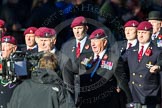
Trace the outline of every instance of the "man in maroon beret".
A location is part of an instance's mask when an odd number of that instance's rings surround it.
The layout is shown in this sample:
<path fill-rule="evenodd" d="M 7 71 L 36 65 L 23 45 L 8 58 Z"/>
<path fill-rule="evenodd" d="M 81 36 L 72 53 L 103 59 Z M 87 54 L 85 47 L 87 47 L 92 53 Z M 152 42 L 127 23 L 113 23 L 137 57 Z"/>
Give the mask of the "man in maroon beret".
<path fill-rule="evenodd" d="M 124 62 L 125 60 L 128 64 L 128 67 L 130 72 L 129 89 L 130 87 L 133 98 L 133 102 L 135 103 L 133 108 L 140 108 L 136 106 L 150 108 L 160 108 L 159 103 L 160 105 L 160 97 L 159 93 L 160 87 L 160 77 L 159 73 L 160 69 L 157 63 L 161 58 L 159 58 L 159 56 L 161 52 L 161 50 L 156 47 L 151 41 L 152 28 L 152 24 L 150 22 L 144 21 L 140 23 L 137 28 L 137 38 L 139 42 L 135 47 L 133 47 L 126 51 L 126 52 L 123 56 Z M 152 69 L 152 68 L 156 68 L 157 69 Z"/>
<path fill-rule="evenodd" d="M 10 75 L 14 73 L 9 72 L 10 68 L 9 65 L 11 66 L 11 64 L 7 64 L 5 61 L 7 61 L 9 63 L 11 63 L 7 60 L 9 60 L 10 54 L 15 52 L 17 48 L 17 44 L 16 39 L 12 36 L 8 35 L 10 36 L 4 36 L 1 38 L 2 46 L 2 58 L 0 58 L 0 63 L 1 61 L 2 63 L 1 59 L 2 60 L 5 62 L 3 62 L 3 66 L 2 67 L 4 71 L 0 75 L 1 79 L 0 77 L 1 82 L 0 85 L 0 90 L 3 95 L 0 95 L 0 106 L 4 108 L 7 108 L 7 103 L 9 102 L 12 95 L 13 91 L 18 84 L 20 82 L 16 80 L 11 80 L 12 78 L 10 77 L 14 77 L 15 79 L 15 76 L 12 76 Z"/>
<path fill-rule="evenodd" d="M 35 40 L 35 31 L 38 29 L 35 27 L 28 27 L 24 32 L 25 39 L 26 47 L 21 49 L 23 51 L 31 50 L 29 51 L 33 50 L 36 50 L 37 48 L 37 46 Z"/>
<path fill-rule="evenodd" d="M 127 93 L 128 99 L 128 103 L 129 101 L 130 103 L 131 99 L 130 91 L 126 82 L 126 79 L 121 80 L 121 76 L 121 75 L 125 75 L 123 66 L 121 60 L 119 63 L 118 61 L 119 57 L 116 54 L 116 52 L 112 51 L 110 46 L 108 46 L 108 37 L 103 29 L 96 29 L 96 30 L 92 32 L 89 38 L 91 42 L 92 52 L 81 54 L 80 59 L 76 62 L 79 63 L 80 86 L 81 86 L 79 98 L 80 102 L 80 108 L 105 108 L 109 106 L 111 106 L 111 108 L 120 108 L 119 99 L 118 94 L 116 90 L 117 85 L 116 81 L 119 81 L 119 86 Z M 123 77 L 125 78 L 125 76 L 122 76 Z M 107 92 L 110 91 L 112 92 Z"/>
<path fill-rule="evenodd" d="M 127 22 L 126 22 L 124 26 L 125 38 L 126 36 L 127 42 L 126 49 L 127 49 L 136 45 L 137 41 L 137 27 L 139 23 L 139 22 L 135 20 L 131 20 Z"/>
<path fill-rule="evenodd" d="M 0 77 L 1 82 L 0 85 L 0 90 L 3 95 L 0 95 L 0 106 L 4 108 L 7 108 L 7 104 L 10 100 L 11 97 L 14 90 L 21 81 L 20 80 L 18 76 L 17 78 L 17 74 L 18 73 L 14 74 L 15 70 L 13 70 L 12 69 L 13 67 L 15 62 L 15 60 L 13 64 L 13 61 L 12 63 L 10 57 L 12 53 L 14 53 L 17 49 L 17 42 L 15 38 L 13 37 L 15 36 L 7 35 L 9 36 L 4 36 L 1 38 L 2 44 L 2 58 L 3 66 L 2 64 L 3 71 L 4 72 L 0 74 L 1 79 Z M 15 56 L 11 56 L 14 58 L 15 58 Z M 0 61 L 1 63 L 1 59 Z M 15 67 L 13 68 L 15 69 Z"/>
<path fill-rule="evenodd" d="M 50 52 L 56 54 L 58 60 L 59 68 L 61 71 L 61 73 L 64 83 L 68 85 L 68 87 L 71 87 L 66 89 L 68 89 L 68 90 L 72 91 L 74 90 L 70 88 L 73 87 L 74 80 L 73 75 L 74 72 L 72 63 L 70 59 L 70 58 L 60 51 L 59 52 L 55 46 L 56 44 L 56 35 L 57 37 L 56 31 L 52 28 L 45 27 L 41 27 L 37 29 L 35 33 L 36 38 L 36 42 L 38 46 L 38 52 L 45 51 Z"/>
<path fill-rule="evenodd" d="M 74 18 L 70 26 L 71 27 L 73 32 L 74 38 L 71 39 L 63 44 L 61 50 L 64 54 L 70 58 L 75 65 L 75 60 L 79 58 L 82 53 L 85 53 L 91 51 L 90 42 L 88 38 L 90 37 L 88 36 L 87 31 L 88 29 L 87 22 L 86 18 L 82 16 L 77 16 L 79 17 Z M 78 90 L 75 90 L 75 102 L 77 105 L 78 99 Z M 75 85 L 77 86 L 80 84 L 77 84 L 78 81 L 74 81 L 76 82 Z M 77 77 L 77 78 L 74 79 L 78 80 L 78 75 L 74 76 Z"/>
<path fill-rule="evenodd" d="M 5 25 L 5 21 L 1 19 L 0 20 L 0 31 L 2 32 L 2 36 L 4 36 L 5 32 L 7 31 Z"/>
<path fill-rule="evenodd" d="M 126 39 L 126 40 L 118 42 L 119 46 L 119 50 L 122 55 L 127 49 L 136 45 L 137 41 L 137 27 L 139 23 L 138 21 L 134 20 L 129 20 L 129 21 L 125 23 L 124 27 L 124 31 Z"/>
<path fill-rule="evenodd" d="M 2 58 L 6 59 L 9 58 L 10 54 L 16 51 L 17 49 L 17 43 L 16 39 L 12 36 L 8 35 L 10 36 L 3 36 L 2 39 Z"/>
<path fill-rule="evenodd" d="M 36 42 L 38 46 L 38 52 L 43 51 L 49 51 L 54 53 L 56 50 L 55 43 L 56 45 L 56 31 L 54 29 L 45 27 L 41 27 L 37 29 L 35 33 L 36 38 Z"/>
<path fill-rule="evenodd" d="M 75 61 L 76 58 L 79 58 L 80 54 L 83 53 L 90 51 L 91 47 L 90 49 L 90 41 L 88 40 L 87 29 L 88 31 L 87 21 L 85 17 L 81 16 L 74 18 L 71 24 L 71 27 L 75 38 L 72 39 L 68 41 L 63 45 L 61 50 L 62 50 L 63 53 L 67 55 L 67 56 L 71 58 L 71 60 Z"/>
<path fill-rule="evenodd" d="M 125 40 L 119 41 L 115 43 L 117 44 L 114 44 L 113 48 L 114 46 L 114 50 L 115 48 L 119 53 L 119 55 L 123 55 L 126 51 L 127 50 L 132 47 L 134 47 L 137 43 L 138 42 L 137 39 L 137 27 L 139 23 L 138 21 L 134 20 L 131 20 L 127 21 L 124 25 Z M 125 98 L 125 93 L 119 88 L 117 88 L 118 93 L 119 91 L 120 98 L 120 102 L 121 108 L 125 108 L 126 100 L 125 101 L 126 96 Z M 125 71 L 127 75 L 127 79 L 129 79 L 129 70 L 130 69 L 126 70 Z M 125 69 L 127 69 L 126 67 Z"/>

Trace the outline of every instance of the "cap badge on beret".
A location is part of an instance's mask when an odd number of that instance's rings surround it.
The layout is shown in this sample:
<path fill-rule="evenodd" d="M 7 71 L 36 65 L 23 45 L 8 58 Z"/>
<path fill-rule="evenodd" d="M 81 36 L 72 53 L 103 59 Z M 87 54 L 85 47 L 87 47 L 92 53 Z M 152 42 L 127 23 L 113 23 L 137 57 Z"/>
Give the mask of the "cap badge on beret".
<path fill-rule="evenodd" d="M 95 37 L 98 38 L 101 36 L 98 34 L 97 33 Z"/>
<path fill-rule="evenodd" d="M 84 21 L 83 19 L 82 24 L 86 23 L 85 19 Z"/>
<path fill-rule="evenodd" d="M 9 42 L 10 40 L 10 38 L 4 38 L 4 42 Z"/>
<path fill-rule="evenodd" d="M 34 33 L 33 30 L 28 31 L 32 34 Z"/>
<path fill-rule="evenodd" d="M 135 23 L 132 23 L 133 28 L 135 25 L 136 27 Z"/>
<path fill-rule="evenodd" d="M 49 37 L 50 35 L 51 34 L 46 32 L 44 35 L 45 37 Z"/>
<path fill-rule="evenodd" d="M 146 25 L 144 29 L 147 30 L 147 29 Z"/>

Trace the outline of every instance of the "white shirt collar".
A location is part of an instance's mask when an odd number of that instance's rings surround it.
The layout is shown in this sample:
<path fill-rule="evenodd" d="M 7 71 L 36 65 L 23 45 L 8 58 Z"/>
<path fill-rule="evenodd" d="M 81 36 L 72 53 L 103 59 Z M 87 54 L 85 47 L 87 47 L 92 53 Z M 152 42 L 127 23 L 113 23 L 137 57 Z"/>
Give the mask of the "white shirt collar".
<path fill-rule="evenodd" d="M 33 49 L 37 48 L 37 45 L 35 45 L 32 47 L 27 46 L 27 49 Z"/>
<path fill-rule="evenodd" d="M 101 58 L 102 60 L 102 58 L 104 55 L 106 51 L 106 49 L 103 50 L 103 51 L 99 53 L 100 60 Z M 94 54 L 94 59 L 96 59 L 97 58 L 97 54 Z"/>
<path fill-rule="evenodd" d="M 135 39 L 131 41 L 128 40 L 127 43 L 127 50 L 129 46 L 129 43 L 133 44 L 131 46 L 131 47 L 135 46 L 137 42 L 137 39 Z"/>
<path fill-rule="evenodd" d="M 160 32 L 158 32 L 154 34 L 154 33 L 153 33 L 151 37 L 152 37 L 152 40 L 154 40 L 154 36 L 155 34 L 155 38 L 157 38 L 157 36 L 158 36 Z"/>
<path fill-rule="evenodd" d="M 56 51 L 56 47 L 54 47 L 50 52 L 54 54 Z"/>
<path fill-rule="evenodd" d="M 144 44 L 140 44 L 139 42 L 139 49 L 138 53 L 140 50 L 142 45 L 143 47 L 144 45 L 143 53 L 143 55 L 150 44 L 150 42 L 148 42 Z"/>
<path fill-rule="evenodd" d="M 77 48 L 77 43 L 80 42 L 80 52 L 82 52 L 84 46 L 87 39 L 87 36 L 85 36 L 81 41 L 77 40 L 76 41 L 76 46 Z"/>

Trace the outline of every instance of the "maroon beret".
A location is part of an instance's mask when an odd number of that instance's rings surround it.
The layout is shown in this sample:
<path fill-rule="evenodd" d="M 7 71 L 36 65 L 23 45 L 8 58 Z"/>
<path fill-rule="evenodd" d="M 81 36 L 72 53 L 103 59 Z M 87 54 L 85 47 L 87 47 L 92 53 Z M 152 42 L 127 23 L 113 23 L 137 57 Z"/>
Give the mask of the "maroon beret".
<path fill-rule="evenodd" d="M 9 43 L 16 45 L 17 43 L 16 39 L 12 36 L 8 35 L 9 36 L 3 36 L 2 39 L 2 43 L 6 43 L 4 42 Z"/>
<path fill-rule="evenodd" d="M 139 24 L 139 22 L 135 20 L 130 20 L 126 22 L 124 26 L 125 27 L 137 27 Z"/>
<path fill-rule="evenodd" d="M 5 21 L 0 19 L 0 28 L 3 28 L 5 24 Z"/>
<path fill-rule="evenodd" d="M 36 27 L 31 27 L 27 28 L 24 32 L 24 35 L 29 34 L 34 34 L 37 29 Z"/>
<path fill-rule="evenodd" d="M 82 26 L 87 24 L 87 22 L 85 18 L 86 17 L 80 16 L 75 18 L 74 19 L 71 24 L 71 28 L 72 28 L 76 26 Z"/>
<path fill-rule="evenodd" d="M 57 32 L 56 31 L 51 29 L 52 28 L 43 27 L 38 28 L 35 32 L 35 35 L 36 37 L 49 38 L 53 37 L 55 34 L 53 34 Z"/>
<path fill-rule="evenodd" d="M 138 25 L 137 30 L 143 30 L 148 31 L 152 29 L 152 24 L 151 23 L 147 21 L 144 21 L 142 22 Z"/>
<path fill-rule="evenodd" d="M 56 32 L 55 29 L 51 28 L 49 28 L 50 30 L 50 32 L 52 36 L 56 36 Z"/>
<path fill-rule="evenodd" d="M 94 39 L 95 38 L 99 39 L 105 37 L 106 37 L 105 31 L 102 29 L 96 29 L 96 30 L 92 32 L 89 38 L 90 39 Z"/>

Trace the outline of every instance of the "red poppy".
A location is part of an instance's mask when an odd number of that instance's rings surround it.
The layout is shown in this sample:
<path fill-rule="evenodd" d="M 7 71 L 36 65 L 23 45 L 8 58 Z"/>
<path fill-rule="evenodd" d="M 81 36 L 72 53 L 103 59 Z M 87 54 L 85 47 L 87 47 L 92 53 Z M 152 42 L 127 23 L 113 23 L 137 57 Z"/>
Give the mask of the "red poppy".
<path fill-rule="evenodd" d="M 91 46 L 87 45 L 86 44 L 85 49 L 89 49 L 89 47 Z"/>
<path fill-rule="evenodd" d="M 2 64 L 0 64 L 0 72 L 2 69 Z"/>
<path fill-rule="evenodd" d="M 108 55 L 104 55 L 103 59 L 106 60 L 108 59 Z"/>
<path fill-rule="evenodd" d="M 151 56 L 152 52 L 151 48 L 150 47 L 148 48 L 147 49 L 145 53 L 146 56 Z"/>
<path fill-rule="evenodd" d="M 158 39 L 162 39 L 162 35 L 158 35 Z"/>

